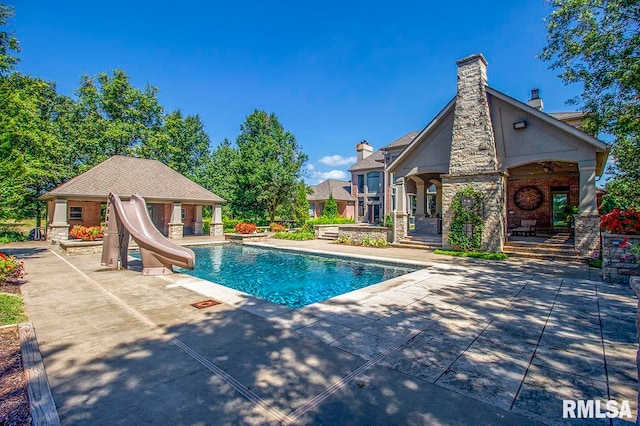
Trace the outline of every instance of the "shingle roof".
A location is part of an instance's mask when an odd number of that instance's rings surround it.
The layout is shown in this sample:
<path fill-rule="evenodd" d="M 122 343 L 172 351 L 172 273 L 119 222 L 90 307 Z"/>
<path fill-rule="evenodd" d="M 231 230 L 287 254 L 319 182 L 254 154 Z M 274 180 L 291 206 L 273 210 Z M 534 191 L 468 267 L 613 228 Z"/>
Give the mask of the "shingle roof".
<path fill-rule="evenodd" d="M 354 164 L 348 171 L 353 171 L 373 169 L 379 169 L 384 167 L 384 155 L 382 151 L 379 150 L 360 161 Z"/>
<path fill-rule="evenodd" d="M 71 198 L 106 199 L 110 192 L 126 197 L 136 193 L 148 200 L 202 202 L 200 203 L 225 202 L 223 199 L 158 161 L 116 155 L 110 158 L 43 195 L 41 199 L 62 198 Z"/>
<path fill-rule="evenodd" d="M 385 150 L 391 148 L 399 148 L 404 147 L 410 144 L 413 140 L 419 133 L 419 131 L 411 131 L 387 145 L 381 148 L 381 150 Z"/>
<path fill-rule="evenodd" d="M 312 201 L 319 201 L 328 200 L 330 193 L 336 201 L 355 201 L 356 199 L 351 195 L 350 190 L 351 184 L 349 182 L 338 180 L 328 179 L 315 186 L 312 186 L 313 194 L 307 196 L 307 200 Z"/>

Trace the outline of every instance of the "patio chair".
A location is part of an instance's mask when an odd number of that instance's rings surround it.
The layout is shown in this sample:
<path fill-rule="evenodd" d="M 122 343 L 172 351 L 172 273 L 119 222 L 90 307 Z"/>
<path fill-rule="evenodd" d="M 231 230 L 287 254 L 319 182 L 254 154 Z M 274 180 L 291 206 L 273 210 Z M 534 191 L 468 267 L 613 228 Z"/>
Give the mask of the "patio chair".
<path fill-rule="evenodd" d="M 536 230 L 537 220 L 531 220 L 523 219 L 518 227 L 511 229 L 511 233 L 515 236 L 515 235 L 530 236 L 536 236 Z"/>

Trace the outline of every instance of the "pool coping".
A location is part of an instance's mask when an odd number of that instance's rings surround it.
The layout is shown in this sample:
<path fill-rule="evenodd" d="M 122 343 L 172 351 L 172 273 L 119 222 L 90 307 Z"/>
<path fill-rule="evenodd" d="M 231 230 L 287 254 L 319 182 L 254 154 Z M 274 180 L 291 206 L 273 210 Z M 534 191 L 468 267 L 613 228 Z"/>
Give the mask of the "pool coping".
<path fill-rule="evenodd" d="M 289 312 L 305 309 L 312 309 L 340 297 L 347 297 L 388 288 L 395 285 L 399 282 L 420 281 L 424 279 L 425 272 L 433 263 L 395 259 L 366 255 L 338 253 L 325 250 L 307 249 L 302 249 L 294 247 L 278 246 L 265 243 L 249 243 L 244 245 L 280 250 L 368 261 L 373 262 L 383 262 L 390 265 L 419 267 L 420 269 L 394 278 L 376 283 L 317 302 L 298 308 L 293 308 L 275 303 L 241 291 L 227 287 L 218 283 L 182 273 L 176 273 L 172 275 L 162 275 L 158 277 L 168 282 L 167 288 L 181 287 L 207 297 L 246 311 L 264 318 L 269 318 Z M 204 246 L 212 244 L 201 244 Z"/>

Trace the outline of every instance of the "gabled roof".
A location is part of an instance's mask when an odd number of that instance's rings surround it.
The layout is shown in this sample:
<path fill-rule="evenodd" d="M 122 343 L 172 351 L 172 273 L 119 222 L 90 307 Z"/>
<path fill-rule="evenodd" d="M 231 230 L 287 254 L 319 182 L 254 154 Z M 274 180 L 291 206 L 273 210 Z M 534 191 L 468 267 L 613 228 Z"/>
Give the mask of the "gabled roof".
<path fill-rule="evenodd" d="M 357 199 L 350 194 L 351 183 L 350 182 L 338 180 L 328 179 L 315 186 L 312 186 L 314 193 L 307 196 L 307 200 L 312 201 L 321 201 L 328 200 L 330 193 L 336 201 L 354 201 Z"/>
<path fill-rule="evenodd" d="M 411 131 L 387 145 L 381 148 L 381 150 L 384 150 L 396 148 L 401 148 L 405 147 L 410 144 L 413 140 L 420 132 L 418 131 Z"/>
<path fill-rule="evenodd" d="M 41 199 L 63 198 L 96 199 L 106 200 L 110 192 L 126 198 L 135 193 L 139 194 L 148 201 L 175 201 L 199 203 L 220 203 L 226 201 L 160 162 L 155 160 L 128 157 L 116 155 L 110 158 L 43 195 Z"/>
<path fill-rule="evenodd" d="M 362 160 L 354 164 L 349 170 L 350 172 L 364 170 L 379 169 L 384 168 L 384 153 L 380 150 L 379 150 L 366 157 Z"/>

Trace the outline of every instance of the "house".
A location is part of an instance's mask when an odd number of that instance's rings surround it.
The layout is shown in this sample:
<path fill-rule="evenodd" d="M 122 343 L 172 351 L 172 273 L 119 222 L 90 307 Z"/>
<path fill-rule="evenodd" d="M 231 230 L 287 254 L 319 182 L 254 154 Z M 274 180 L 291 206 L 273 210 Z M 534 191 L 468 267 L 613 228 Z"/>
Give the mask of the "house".
<path fill-rule="evenodd" d="M 338 205 L 338 214 L 345 217 L 353 219 L 355 216 L 355 203 L 356 199 L 350 193 L 352 183 L 340 180 L 328 179 L 315 186 L 310 187 L 314 192 L 306 197 L 309 202 L 309 217 L 315 218 L 322 215 L 327 201 L 331 194 Z"/>
<path fill-rule="evenodd" d="M 40 197 L 47 202 L 47 239 L 52 240 L 68 239 L 69 228 L 76 225 L 91 226 L 99 226 L 104 219 L 104 213 L 109 193 L 114 193 L 125 199 L 136 193 L 142 196 L 147 203 L 150 216 L 154 224 L 166 237 L 177 239 L 187 235 L 203 235 L 202 206 L 212 206 L 212 217 L 210 229 L 210 236 L 223 236 L 221 208 L 223 199 L 158 161 L 116 155 L 75 177 Z"/>
<path fill-rule="evenodd" d="M 396 241 L 407 237 L 411 225 L 413 235 L 441 236 L 443 247 L 449 248 L 448 236 L 453 214 L 451 207 L 452 199 L 460 189 L 470 186 L 483 194 L 483 251 L 501 251 L 511 229 L 519 226 L 522 220 L 535 220 L 539 230 L 553 233 L 567 228 L 560 209 L 565 205 L 577 206 L 580 212 L 574 219 L 574 244 L 583 256 L 589 255 L 599 247 L 599 220 L 596 179 L 603 174 L 609 151 L 607 144 L 581 130 L 584 114 L 580 112 L 545 113 L 538 89 L 534 89 L 527 103 L 519 101 L 487 85 L 487 62 L 480 53 L 457 61 L 458 73 L 457 95 L 419 132 L 411 132 L 377 151 L 364 141 L 356 146 L 358 162 L 350 168 L 352 175 L 352 193 L 357 199 L 357 220 L 361 222 L 378 222 L 382 216 L 395 211 Z"/>

